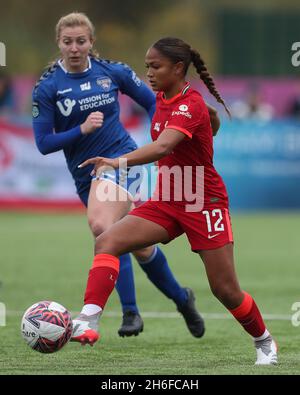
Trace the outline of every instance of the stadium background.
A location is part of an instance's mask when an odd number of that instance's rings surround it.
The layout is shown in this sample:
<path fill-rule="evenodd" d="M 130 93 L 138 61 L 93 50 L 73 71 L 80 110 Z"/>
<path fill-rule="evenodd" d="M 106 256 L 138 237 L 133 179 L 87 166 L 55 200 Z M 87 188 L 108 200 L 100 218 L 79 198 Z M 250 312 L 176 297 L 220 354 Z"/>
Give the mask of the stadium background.
<path fill-rule="evenodd" d="M 22 311 L 39 299 L 55 299 L 73 311 L 78 310 L 92 254 L 92 242 L 81 206 L 61 152 L 44 157 L 35 148 L 31 129 L 31 89 L 46 64 L 57 56 L 54 35 L 54 26 L 61 15 L 75 10 L 86 12 L 95 24 L 97 36 L 96 47 L 102 57 L 127 62 L 142 78 L 145 74 L 144 51 L 158 38 L 168 35 L 181 37 L 198 49 L 204 58 L 219 90 L 234 114 L 231 122 L 192 71 L 191 83 L 200 89 L 208 102 L 218 108 L 222 124 L 215 142 L 215 166 L 225 180 L 229 192 L 236 245 L 237 269 L 243 286 L 254 294 L 282 346 L 283 366 L 276 371 L 269 369 L 261 372 L 296 374 L 300 372 L 296 339 L 299 329 L 291 324 L 292 306 L 299 298 L 298 281 L 300 274 L 299 264 L 300 154 L 300 68 L 292 65 L 292 44 L 300 41 L 300 5 L 298 1 L 254 0 L 249 4 L 228 0 L 211 1 L 205 0 L 153 0 L 149 3 L 132 0 L 101 2 L 91 0 L 81 1 L 31 0 L 27 2 L 12 0 L 1 9 L 0 40 L 6 47 L 6 67 L 0 67 L 0 300 L 6 307 L 6 326 L 0 326 L 1 341 L 0 373 L 77 373 L 120 374 L 171 373 L 180 374 L 245 373 L 254 356 L 244 336 L 210 294 L 204 272 L 196 255 L 191 254 L 184 238 L 165 248 L 175 272 L 181 281 L 195 289 L 200 308 L 207 316 L 208 335 L 201 347 L 186 332 L 172 305 L 158 294 L 137 267 L 136 274 L 138 301 L 146 322 L 146 332 L 136 339 L 120 340 L 115 336 L 120 314 L 116 294 L 108 304 L 107 322 L 103 323 L 104 341 L 92 352 L 84 349 L 80 369 L 75 363 L 68 367 L 67 360 L 72 357 L 78 358 L 79 348 L 69 347 L 54 357 L 46 359 L 27 350 L 19 335 L 19 322 Z M 121 97 L 122 120 L 139 144 L 149 141 L 148 124 L 144 114 L 127 97 Z M 96 362 L 94 370 L 88 366 L 91 358 Z M 178 361 L 170 368 L 167 362 L 172 358 Z M 55 367 L 58 361 L 64 366 L 61 372 Z M 18 359 L 31 361 L 26 368 Z M 228 355 L 234 337 L 233 353 Z M 257 370 L 251 368 L 248 372 L 256 374 Z"/>

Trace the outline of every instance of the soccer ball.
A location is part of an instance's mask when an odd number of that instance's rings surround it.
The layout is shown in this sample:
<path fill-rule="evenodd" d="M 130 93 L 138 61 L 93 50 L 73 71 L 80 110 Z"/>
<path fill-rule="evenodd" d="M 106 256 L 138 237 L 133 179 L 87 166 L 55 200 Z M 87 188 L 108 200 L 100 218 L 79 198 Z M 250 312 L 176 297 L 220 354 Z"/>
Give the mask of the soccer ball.
<path fill-rule="evenodd" d="M 73 327 L 71 316 L 67 309 L 58 303 L 51 301 L 41 301 L 34 304 L 26 310 L 22 318 L 21 325 L 21 332 L 24 339 L 31 348 L 42 353 L 52 353 L 61 349 L 71 338 Z"/>

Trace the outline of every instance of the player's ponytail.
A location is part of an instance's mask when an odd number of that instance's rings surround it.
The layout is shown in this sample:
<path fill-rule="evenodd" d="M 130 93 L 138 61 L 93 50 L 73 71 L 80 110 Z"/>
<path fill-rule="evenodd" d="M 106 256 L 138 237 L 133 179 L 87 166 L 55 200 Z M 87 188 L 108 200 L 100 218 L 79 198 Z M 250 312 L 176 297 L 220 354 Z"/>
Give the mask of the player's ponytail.
<path fill-rule="evenodd" d="M 198 51 L 191 48 L 191 46 L 186 43 L 182 40 L 177 38 L 171 37 L 167 37 L 161 39 L 154 44 L 153 48 L 157 49 L 160 52 L 174 63 L 182 62 L 184 66 L 184 74 L 186 74 L 191 63 L 193 64 L 197 72 L 211 94 L 215 97 L 217 101 L 223 105 L 226 111 L 230 118 L 231 118 L 230 112 L 221 96 L 216 88 L 215 84 L 212 77 L 209 73 L 205 64 Z"/>
<path fill-rule="evenodd" d="M 231 114 L 220 94 L 216 88 L 214 81 L 207 69 L 205 63 L 201 57 L 201 56 L 197 50 L 191 48 L 190 50 L 191 56 L 191 61 L 193 64 L 197 72 L 209 91 L 216 99 L 217 101 L 223 105 L 229 117 L 231 118 Z"/>

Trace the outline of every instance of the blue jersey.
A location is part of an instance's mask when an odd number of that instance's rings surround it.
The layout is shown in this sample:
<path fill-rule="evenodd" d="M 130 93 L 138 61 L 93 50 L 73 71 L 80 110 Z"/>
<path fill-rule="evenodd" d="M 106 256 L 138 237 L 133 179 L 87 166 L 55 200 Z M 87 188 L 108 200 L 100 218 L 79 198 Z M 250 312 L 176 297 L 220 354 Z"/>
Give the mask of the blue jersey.
<path fill-rule="evenodd" d="M 57 61 L 40 79 L 33 90 L 33 127 L 36 143 L 41 153 L 46 154 L 63 149 L 69 169 L 75 181 L 78 193 L 91 182 L 90 174 L 91 168 L 78 169 L 77 165 L 89 158 L 96 156 L 115 157 L 131 151 L 138 147 L 120 122 L 120 110 L 118 98 L 119 91 L 126 94 L 146 109 L 151 119 L 155 109 L 155 96 L 145 83 L 138 78 L 133 70 L 124 64 L 89 57 L 89 67 L 82 73 L 70 73 L 65 70 L 61 61 Z M 82 135 L 80 126 L 86 119 L 90 113 L 95 111 L 101 111 L 104 115 L 104 122 L 101 128 L 88 135 Z"/>

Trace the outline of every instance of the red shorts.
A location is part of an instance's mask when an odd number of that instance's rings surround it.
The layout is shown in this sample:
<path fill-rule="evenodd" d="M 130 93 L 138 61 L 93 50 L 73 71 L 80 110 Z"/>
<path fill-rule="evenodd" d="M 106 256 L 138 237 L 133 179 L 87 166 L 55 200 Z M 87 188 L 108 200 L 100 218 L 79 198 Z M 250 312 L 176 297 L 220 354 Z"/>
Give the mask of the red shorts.
<path fill-rule="evenodd" d="M 183 207 L 172 205 L 166 202 L 148 200 L 148 201 L 133 210 L 128 214 L 137 216 L 151 221 L 164 227 L 167 231 L 171 240 L 185 233 L 189 241 L 193 251 L 213 249 L 219 248 L 233 241 L 233 237 L 229 212 L 227 208 L 214 208 L 203 210 L 199 212 L 186 212 Z"/>

